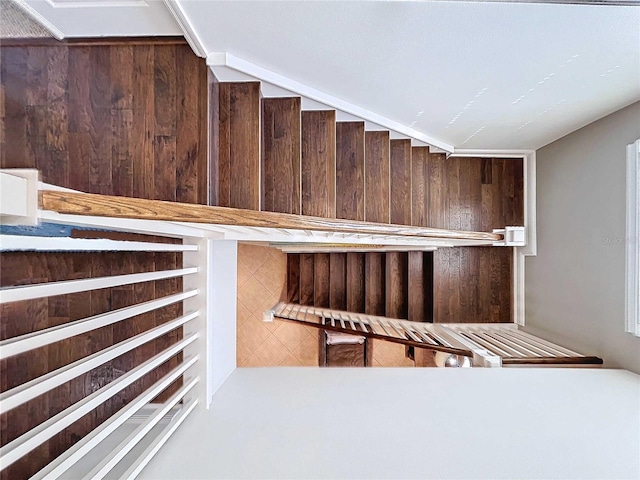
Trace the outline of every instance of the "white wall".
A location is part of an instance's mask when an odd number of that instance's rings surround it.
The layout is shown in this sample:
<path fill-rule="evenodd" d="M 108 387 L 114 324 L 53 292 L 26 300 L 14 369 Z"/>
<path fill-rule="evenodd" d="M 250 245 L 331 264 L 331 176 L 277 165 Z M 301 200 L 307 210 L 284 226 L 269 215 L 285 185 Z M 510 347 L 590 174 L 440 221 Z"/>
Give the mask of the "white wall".
<path fill-rule="evenodd" d="M 208 313 L 211 318 L 211 327 L 207 332 L 210 348 L 208 359 L 209 364 L 208 370 L 211 376 L 208 383 L 207 399 L 212 397 L 236 367 L 236 316 L 237 270 L 237 241 L 217 240 L 211 242 L 211 257 L 210 271 L 212 276 L 210 282 L 213 286 L 211 311 Z"/>
<path fill-rule="evenodd" d="M 314 479 L 417 478 L 564 478 L 640 478 L 640 377 L 627 371 L 592 369 L 355 369 L 267 368 L 259 369 L 237 369 L 215 395 L 211 410 L 194 412 L 141 474 L 141 479 L 278 478 Z"/>
<path fill-rule="evenodd" d="M 636 103 L 589 125 L 537 151 L 537 257 L 526 257 L 526 326 L 531 332 L 584 353 L 602 357 L 609 368 L 624 368 L 640 374 L 640 339 L 625 332 L 625 177 L 626 145 L 640 138 L 640 103 Z"/>

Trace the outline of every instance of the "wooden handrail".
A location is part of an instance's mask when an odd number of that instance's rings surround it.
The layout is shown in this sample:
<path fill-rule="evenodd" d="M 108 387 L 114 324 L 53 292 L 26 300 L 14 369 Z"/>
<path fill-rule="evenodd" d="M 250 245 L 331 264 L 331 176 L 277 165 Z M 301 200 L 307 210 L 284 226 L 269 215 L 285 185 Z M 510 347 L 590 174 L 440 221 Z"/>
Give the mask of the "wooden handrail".
<path fill-rule="evenodd" d="M 466 240 L 497 242 L 503 240 L 503 235 L 487 232 L 464 231 L 366 222 L 260 211 L 153 200 L 95 194 L 42 190 L 40 194 L 40 208 L 65 214 L 136 219 L 223 225 L 334 232 L 356 234 L 386 235 L 408 237 Z"/>

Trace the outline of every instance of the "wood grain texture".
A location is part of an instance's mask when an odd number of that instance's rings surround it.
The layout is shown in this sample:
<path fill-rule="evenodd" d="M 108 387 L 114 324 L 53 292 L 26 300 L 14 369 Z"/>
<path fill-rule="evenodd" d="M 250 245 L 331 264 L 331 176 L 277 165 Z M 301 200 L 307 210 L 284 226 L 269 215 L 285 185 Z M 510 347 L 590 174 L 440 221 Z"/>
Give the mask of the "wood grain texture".
<path fill-rule="evenodd" d="M 383 131 L 370 131 L 365 133 L 365 220 L 380 223 L 390 223 L 390 169 L 389 132 Z"/>
<path fill-rule="evenodd" d="M 300 304 L 314 306 L 314 254 L 300 254 L 300 274 L 299 278 L 300 284 Z"/>
<path fill-rule="evenodd" d="M 425 314 L 425 306 L 426 298 L 429 294 L 433 295 L 433 291 L 430 292 L 426 290 L 425 279 L 426 275 L 433 275 L 433 271 L 425 272 L 424 265 L 425 261 L 423 252 L 416 251 L 408 252 L 407 278 L 408 284 L 408 304 L 407 319 L 411 321 L 420 321 L 418 322 L 428 321 Z"/>
<path fill-rule="evenodd" d="M 3 40 L 0 50 L 0 108 L 3 134 L 0 138 L 0 167 L 39 168 L 44 182 L 89 192 L 206 204 L 207 200 L 207 68 L 204 61 L 196 57 L 184 41 L 102 41 L 98 42 L 27 42 L 13 47 Z M 182 254 L 146 253 L 29 253 L 0 255 L 0 278 L 3 285 L 78 279 L 172 268 L 182 264 Z M 153 282 L 20 302 L 2 308 L 0 330 L 5 338 L 64 323 L 182 291 L 180 279 L 159 283 Z M 179 303 L 161 311 L 152 312 L 9 359 L 0 367 L 3 391 L 175 318 L 183 309 Z M 159 340 L 144 345 L 12 411 L 1 415 L 3 444 L 135 367 L 181 337 L 181 328 Z M 71 446 L 155 381 L 162 369 L 145 376 L 1 473 L 0 478 L 26 478 Z M 177 356 L 162 367 L 166 370 L 179 361 Z M 108 238 L 106 231 L 93 234 Z"/>
<path fill-rule="evenodd" d="M 430 183 L 430 179 L 428 176 L 428 166 L 429 152 L 428 147 L 412 147 L 411 152 L 411 210 L 412 212 L 411 225 L 418 226 L 428 226 L 427 194 Z"/>
<path fill-rule="evenodd" d="M 45 190 L 40 193 L 40 207 L 61 213 L 155 220 L 182 221 L 198 223 L 307 230 L 339 232 L 343 233 L 391 235 L 413 237 L 459 239 L 463 240 L 500 241 L 503 235 L 486 232 L 460 231 L 407 226 L 324 218 L 223 207 L 199 205 L 92 194 L 86 194 Z"/>
<path fill-rule="evenodd" d="M 243 82 L 241 83 L 219 83 L 219 139 L 216 140 L 219 146 L 217 179 L 218 183 L 218 205 L 236 208 L 260 210 L 260 82 Z"/>
<path fill-rule="evenodd" d="M 406 252 L 387 252 L 385 255 L 385 316 L 392 318 L 397 318 L 406 319 L 408 306 L 408 279 L 407 262 L 408 256 Z"/>
<path fill-rule="evenodd" d="M 336 126 L 336 217 L 338 218 L 363 221 L 365 217 L 364 206 L 364 163 L 365 145 L 364 122 L 338 122 Z"/>
<path fill-rule="evenodd" d="M 333 309 L 346 310 L 347 300 L 347 284 L 346 253 L 329 253 L 330 269 L 330 286 L 329 284 L 330 292 L 329 306 Z"/>
<path fill-rule="evenodd" d="M 301 213 L 301 102 L 300 96 L 290 98 L 266 98 L 262 100 L 262 170 L 262 210 L 295 214 Z"/>
<path fill-rule="evenodd" d="M 384 254 L 380 253 L 371 252 L 365 254 L 365 273 L 366 277 L 365 292 L 365 313 L 376 315 L 385 315 L 385 263 Z"/>
<path fill-rule="evenodd" d="M 287 298 L 290 303 L 300 303 L 300 266 L 301 254 L 287 254 Z"/>
<path fill-rule="evenodd" d="M 182 43 L 106 42 L 93 46 L 83 43 L 17 47 L 7 46 L 3 40 L 0 62 L 2 91 L 0 110 L 4 112 L 4 134 L 0 139 L 0 167 L 5 168 L 38 168 L 44 182 L 88 192 L 162 199 L 204 204 L 207 200 L 206 174 L 207 162 L 206 127 L 207 123 L 207 69 L 204 61 L 193 54 L 188 46 Z"/>
<path fill-rule="evenodd" d="M 521 159 L 446 158 L 441 154 L 430 154 L 426 163 L 425 173 L 430 181 L 424 200 L 424 216 L 419 218 L 432 227 L 469 229 L 478 228 L 489 230 L 507 225 L 522 225 L 524 220 L 523 205 L 523 165 Z M 447 248 L 434 252 L 434 321 L 443 323 L 466 322 L 512 322 L 512 248 L 471 247 Z"/>
<path fill-rule="evenodd" d="M 347 271 L 346 287 L 347 291 L 347 304 L 346 309 L 351 312 L 360 312 L 364 313 L 365 309 L 365 253 L 347 253 L 346 267 Z"/>
<path fill-rule="evenodd" d="M 411 204 L 412 200 L 411 179 L 412 166 L 411 155 L 411 140 L 390 140 L 390 222 L 394 224 L 398 224 L 411 225 Z"/>
<path fill-rule="evenodd" d="M 330 254 L 314 254 L 314 305 L 318 307 L 323 307 L 328 308 L 330 305 Z"/>
<path fill-rule="evenodd" d="M 302 159 L 302 214 L 306 215 L 330 218 L 336 218 L 336 123 L 335 111 L 331 111 L 305 111 L 301 113 Z"/>

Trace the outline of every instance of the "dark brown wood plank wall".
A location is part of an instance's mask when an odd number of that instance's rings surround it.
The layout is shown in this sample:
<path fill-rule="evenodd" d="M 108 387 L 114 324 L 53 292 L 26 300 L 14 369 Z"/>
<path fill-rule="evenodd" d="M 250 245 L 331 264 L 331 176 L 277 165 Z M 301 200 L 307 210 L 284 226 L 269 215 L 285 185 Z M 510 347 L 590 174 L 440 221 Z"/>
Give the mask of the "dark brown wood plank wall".
<path fill-rule="evenodd" d="M 365 143 L 364 122 L 341 122 L 336 124 L 336 217 L 351 220 L 364 220 L 364 167 Z"/>
<path fill-rule="evenodd" d="M 290 98 L 266 98 L 262 100 L 262 140 L 263 144 L 262 153 L 262 210 L 285 213 L 300 214 L 301 210 L 300 186 L 301 182 L 301 100 L 299 96 Z"/>
<path fill-rule="evenodd" d="M 313 306 L 314 302 L 314 254 L 300 254 L 300 304 Z"/>
<path fill-rule="evenodd" d="M 390 140 L 390 221 L 392 224 L 411 225 L 411 203 L 412 199 L 411 190 L 411 140 Z"/>
<path fill-rule="evenodd" d="M 213 140 L 220 147 L 217 156 L 217 172 L 211 171 L 211 179 L 218 182 L 218 192 L 217 205 L 221 206 L 256 210 L 260 208 L 260 82 L 242 82 L 240 83 L 222 83 L 218 84 L 219 94 L 218 103 L 219 113 L 217 131 L 220 138 Z"/>
<path fill-rule="evenodd" d="M 509 225 L 524 225 L 523 200 L 524 190 L 523 163 L 521 159 L 445 158 L 444 154 L 430 154 L 424 174 L 429 179 L 428 188 L 424 198 L 424 218 L 428 226 L 453 229 L 489 231 Z M 434 253 L 434 321 L 443 323 L 452 322 L 512 322 L 512 248 L 475 247 L 441 248 Z"/>
<path fill-rule="evenodd" d="M 89 192 L 206 204 L 208 195 L 207 158 L 208 91 L 206 62 L 196 57 L 184 41 L 139 39 L 131 42 L 103 40 L 99 42 L 24 42 L 0 47 L 0 115 L 3 134 L 0 138 L 0 167 L 5 168 L 38 168 L 45 182 Z M 6 253 L 0 257 L 0 284 L 12 285 L 177 268 L 183 263 L 180 253 L 114 253 L 94 254 L 72 253 Z M 3 305 L 0 325 L 3 339 L 182 291 L 180 278 Z M 2 366 L 1 387 L 3 391 L 181 315 L 182 307 L 180 303 L 7 360 Z M 119 358 L 1 416 L 2 445 L 126 372 L 182 337 L 180 328 Z M 27 478 L 69 447 L 177 364 L 177 357 L 128 388 L 1 473 L 2 478 Z M 157 401 L 172 393 L 168 389 Z"/>
<path fill-rule="evenodd" d="M 336 218 L 336 185 L 335 181 L 336 173 L 336 116 L 335 111 L 303 111 L 301 115 L 302 157 L 302 214 L 330 218 Z"/>
<path fill-rule="evenodd" d="M 330 283 L 330 291 L 329 304 L 330 308 L 340 310 L 346 310 L 347 302 L 347 286 L 346 253 L 332 253 L 329 255 L 330 265 L 330 271 L 329 275 Z"/>
<path fill-rule="evenodd" d="M 385 255 L 385 313 L 386 317 L 406 319 L 408 307 L 407 303 L 408 297 L 408 271 L 407 262 L 408 256 L 407 252 L 387 252 Z"/>
<path fill-rule="evenodd" d="M 365 220 L 371 222 L 386 223 L 390 223 L 390 172 L 389 131 L 370 131 L 365 133 Z"/>

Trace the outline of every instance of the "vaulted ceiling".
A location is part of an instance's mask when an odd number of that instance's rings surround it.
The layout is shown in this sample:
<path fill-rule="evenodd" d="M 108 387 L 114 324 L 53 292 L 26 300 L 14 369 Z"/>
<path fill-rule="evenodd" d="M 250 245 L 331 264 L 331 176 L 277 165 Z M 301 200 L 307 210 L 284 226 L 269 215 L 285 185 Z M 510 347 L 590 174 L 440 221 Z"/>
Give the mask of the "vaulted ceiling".
<path fill-rule="evenodd" d="M 398 2 L 394 1 L 360 2 L 333 1 L 317 2 L 165 0 L 180 10 L 206 53 L 226 52 L 360 107 L 386 117 L 460 149 L 536 149 L 640 99 L 640 6 L 557 5 L 534 3 L 499 3 L 438 1 Z M 149 0 L 102 0 L 96 3 L 83 0 L 24 0 L 67 36 L 142 35 L 171 35 L 181 31 L 162 2 Z"/>

